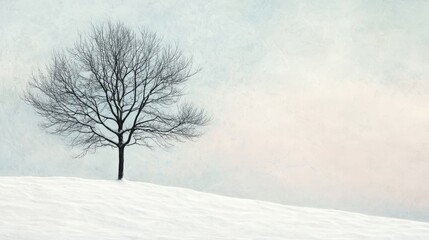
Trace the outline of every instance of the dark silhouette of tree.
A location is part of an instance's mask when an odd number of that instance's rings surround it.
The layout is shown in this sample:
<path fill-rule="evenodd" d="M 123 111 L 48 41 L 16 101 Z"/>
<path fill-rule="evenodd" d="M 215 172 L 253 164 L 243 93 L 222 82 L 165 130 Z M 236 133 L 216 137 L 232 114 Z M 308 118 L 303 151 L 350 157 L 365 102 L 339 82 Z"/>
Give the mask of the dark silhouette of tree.
<path fill-rule="evenodd" d="M 118 179 L 123 179 L 124 157 L 124 148 L 133 145 L 143 145 L 149 147 L 154 145 L 168 146 L 175 140 L 192 139 L 201 135 L 199 127 L 208 123 L 208 118 L 204 111 L 181 101 L 183 86 L 196 72 L 192 66 L 192 59 L 184 57 L 182 52 L 176 46 L 164 45 L 156 34 L 146 31 L 135 32 L 120 23 L 110 23 L 93 26 L 92 31 L 81 35 L 79 40 L 70 48 L 54 54 L 46 69 L 35 74 L 24 96 L 25 101 L 34 107 L 37 113 L 44 117 L 43 127 L 52 133 L 68 137 L 72 146 L 83 147 L 82 156 L 90 150 L 95 150 L 100 147 L 110 146 L 118 149 L 119 155 Z"/>

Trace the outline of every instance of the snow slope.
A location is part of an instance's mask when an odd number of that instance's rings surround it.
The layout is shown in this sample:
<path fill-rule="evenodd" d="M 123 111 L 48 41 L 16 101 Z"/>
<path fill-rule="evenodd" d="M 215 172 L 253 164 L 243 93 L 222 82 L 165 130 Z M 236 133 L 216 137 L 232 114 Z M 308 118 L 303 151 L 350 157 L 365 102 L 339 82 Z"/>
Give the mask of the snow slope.
<path fill-rule="evenodd" d="M 0 239 L 122 239 L 260 239 L 412 239 L 429 239 L 429 223 L 379 217 L 339 211 L 288 206 L 253 200 L 238 199 L 198 192 L 186 189 L 161 186 L 139 182 L 77 179 L 79 178 L 0 177 Z"/>

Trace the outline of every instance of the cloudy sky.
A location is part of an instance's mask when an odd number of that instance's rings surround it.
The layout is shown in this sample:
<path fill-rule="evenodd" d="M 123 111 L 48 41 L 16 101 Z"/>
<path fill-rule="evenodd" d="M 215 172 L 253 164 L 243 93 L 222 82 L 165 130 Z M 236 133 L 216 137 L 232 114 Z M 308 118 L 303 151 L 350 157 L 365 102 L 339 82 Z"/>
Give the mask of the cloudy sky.
<path fill-rule="evenodd" d="M 69 46 L 76 40 L 79 32 L 87 31 L 91 25 L 108 20 L 121 21 L 135 29 L 142 27 L 157 32 L 167 42 L 176 42 L 203 70 L 189 82 L 187 98 L 208 111 L 213 120 L 203 137 L 194 142 L 181 143 L 167 150 L 135 147 L 126 150 L 125 175 L 127 179 L 185 187 L 237 197 L 252 198 L 294 205 L 340 209 L 372 214 L 408 218 L 429 221 L 429 188 L 427 184 L 429 173 L 429 2 L 423 1 L 191 1 L 12 1 L 0 0 L 0 175 L 70 176 L 92 178 L 115 179 L 117 168 L 117 152 L 113 149 L 104 149 L 80 159 L 73 158 L 79 149 L 69 149 L 60 137 L 46 134 L 38 126 L 41 120 L 20 98 L 33 72 L 47 63 L 53 51 Z"/>

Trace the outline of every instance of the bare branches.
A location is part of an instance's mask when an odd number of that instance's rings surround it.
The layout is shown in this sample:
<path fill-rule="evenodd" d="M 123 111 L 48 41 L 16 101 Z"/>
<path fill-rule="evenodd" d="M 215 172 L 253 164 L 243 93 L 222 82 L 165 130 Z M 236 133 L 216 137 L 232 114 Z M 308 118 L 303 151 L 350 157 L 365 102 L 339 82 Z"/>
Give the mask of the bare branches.
<path fill-rule="evenodd" d="M 155 144 L 163 146 L 170 144 L 174 140 L 191 139 L 200 136 L 199 127 L 209 123 L 205 112 L 188 104 L 177 106 L 183 93 L 183 85 L 197 72 L 193 68 L 191 59 L 185 58 L 177 46 L 163 45 L 156 34 L 145 31 L 136 33 L 120 23 L 108 23 L 100 26 L 94 26 L 91 32 L 82 35 L 72 48 L 55 54 L 47 68 L 34 75 L 29 88 L 24 97 L 25 101 L 33 106 L 38 114 L 44 117 L 43 127 L 52 133 L 70 137 L 72 145 L 82 147 L 84 152 L 106 146 L 122 148 L 131 145 L 151 146 Z"/>

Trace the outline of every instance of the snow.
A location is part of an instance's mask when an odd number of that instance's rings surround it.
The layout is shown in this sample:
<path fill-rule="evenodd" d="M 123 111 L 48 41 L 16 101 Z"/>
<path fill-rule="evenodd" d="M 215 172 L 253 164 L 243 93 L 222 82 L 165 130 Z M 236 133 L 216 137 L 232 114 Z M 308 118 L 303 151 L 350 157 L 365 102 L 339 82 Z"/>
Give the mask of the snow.
<path fill-rule="evenodd" d="M 257 239 L 403 239 L 429 239 L 429 223 L 365 215 L 334 210 L 306 208 L 289 206 L 254 200 L 239 199 L 198 192 L 188 189 L 160 186 L 141 182 L 98 180 L 58 177 L 43 178 L 39 177 L 0 177 L 0 239 L 119 239 Z"/>

